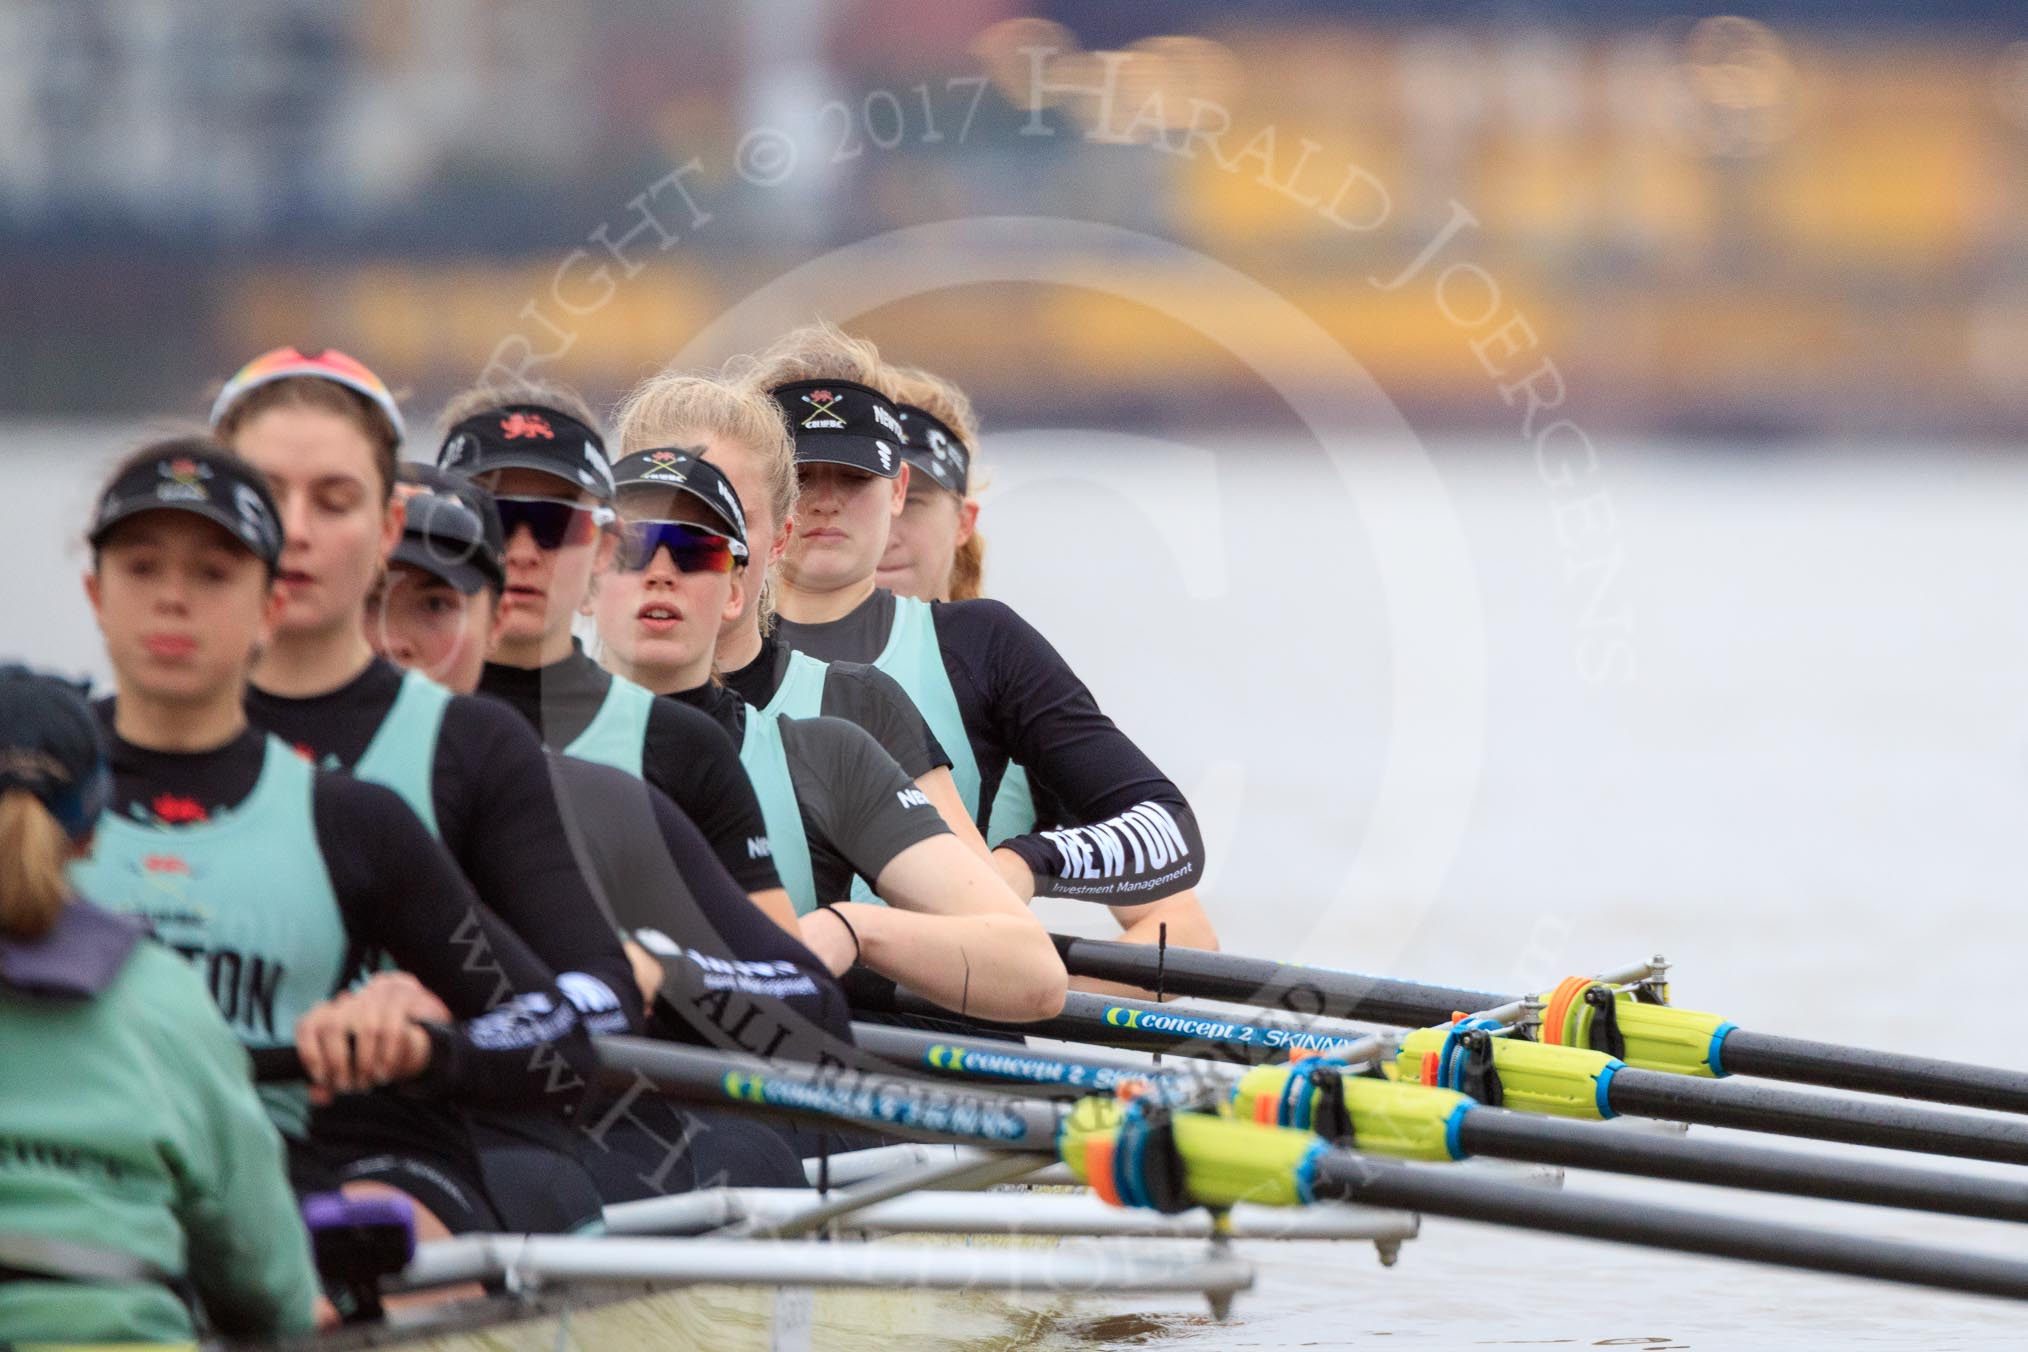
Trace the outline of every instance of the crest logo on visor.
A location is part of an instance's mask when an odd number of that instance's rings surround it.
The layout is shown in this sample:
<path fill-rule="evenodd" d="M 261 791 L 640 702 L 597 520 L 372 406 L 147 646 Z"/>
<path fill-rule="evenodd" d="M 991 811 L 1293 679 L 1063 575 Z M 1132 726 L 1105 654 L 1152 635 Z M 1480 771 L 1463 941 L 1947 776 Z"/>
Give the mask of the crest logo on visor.
<path fill-rule="evenodd" d="M 546 419 L 539 415 L 515 412 L 502 418 L 500 426 L 503 436 L 507 439 L 531 438 L 554 439 L 554 434 Z"/>
<path fill-rule="evenodd" d="M 212 477 L 213 472 L 210 466 L 186 457 L 179 457 L 173 460 L 159 461 L 157 467 L 163 481 L 157 485 L 156 498 L 166 501 L 208 501 L 210 496 L 203 482 Z"/>
<path fill-rule="evenodd" d="M 893 454 L 891 448 L 884 442 L 876 441 L 874 444 L 878 454 L 882 470 L 890 472 L 893 468 Z"/>
<path fill-rule="evenodd" d="M 801 426 L 810 429 L 843 429 L 846 425 L 837 407 L 840 397 L 837 393 L 827 389 L 818 389 L 802 396 L 804 402 L 813 406 L 814 411 L 802 420 Z"/>
<path fill-rule="evenodd" d="M 644 477 L 667 481 L 683 482 L 686 478 L 683 467 L 684 457 L 682 453 L 670 450 L 657 450 L 646 455 L 650 468 L 644 471 Z"/>

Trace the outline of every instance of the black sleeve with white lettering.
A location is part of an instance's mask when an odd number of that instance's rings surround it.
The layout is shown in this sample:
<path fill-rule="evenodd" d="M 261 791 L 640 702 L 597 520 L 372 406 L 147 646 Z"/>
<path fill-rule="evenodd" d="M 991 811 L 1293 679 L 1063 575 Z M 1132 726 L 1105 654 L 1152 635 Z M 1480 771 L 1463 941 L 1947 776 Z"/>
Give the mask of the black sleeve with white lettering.
<path fill-rule="evenodd" d="M 940 814 L 897 764 L 864 729 L 840 719 L 779 719 L 786 759 L 807 836 L 819 900 L 842 900 L 848 893 L 854 872 L 871 882 L 900 853 L 923 840 L 950 833 Z"/>
<path fill-rule="evenodd" d="M 483 907 L 457 867 L 399 796 L 384 787 L 336 775 L 319 775 L 313 801 L 317 837 L 337 899 L 355 944 L 383 952 L 440 997 L 459 1020 L 440 1047 L 449 1064 L 432 1066 L 430 1080 L 469 1103 L 504 1105 L 540 1102 L 552 1080 L 545 1066 L 558 1058 L 582 1075 L 590 1075 L 594 1059 L 580 1005 L 608 1015 L 624 1007 L 619 993 L 579 973 L 559 983 L 517 934 Z"/>
<path fill-rule="evenodd" d="M 895 679 L 873 666 L 856 663 L 833 663 L 826 669 L 820 713 L 854 723 L 868 731 L 912 781 L 937 768 L 950 767 L 951 759 L 916 706 Z"/>
<path fill-rule="evenodd" d="M 616 925 L 630 934 L 664 964 L 666 977 L 657 1015 L 649 1027 L 655 1035 L 702 1043 L 731 1041 L 758 1053 L 775 1040 L 774 1029 L 806 1022 L 833 1039 L 851 1040 L 843 994 L 819 959 L 758 909 L 725 869 L 695 824 L 659 789 L 618 770 L 556 755 L 551 758 L 567 829 Z"/>
<path fill-rule="evenodd" d="M 717 721 L 700 710 L 667 698 L 657 698 L 650 713 L 643 754 L 643 776 L 670 797 L 700 829 L 729 873 L 750 894 L 782 886 L 766 842 L 767 830 L 758 799 L 741 765 L 737 746 Z"/>
<path fill-rule="evenodd" d="M 612 990 L 625 991 L 632 981 L 631 968 L 614 932 L 604 922 L 567 838 L 550 779 L 547 756 L 532 728 L 512 709 L 490 700 L 458 695 L 446 708 L 435 755 L 433 797 L 442 839 L 478 894 L 537 954 L 553 973 L 581 972 Z M 623 1001 L 629 1026 L 619 1027 L 604 1013 L 594 1020 L 594 1032 L 626 1032 L 639 1025 L 633 1003 Z"/>
<path fill-rule="evenodd" d="M 1081 824 L 1022 836 L 1002 843 L 1020 856 L 1034 874 L 1037 894 L 1090 900 L 1112 905 L 1153 901 L 1196 885 L 1202 866 L 1202 839 L 1193 813 L 1178 787 L 1102 712 L 1088 689 L 1044 637 L 1003 602 L 983 599 L 935 605 L 933 610 L 941 651 L 983 776 L 982 801 L 989 803 L 1009 760 L 1028 767 L 1034 779 L 1047 785 L 1064 817 Z"/>

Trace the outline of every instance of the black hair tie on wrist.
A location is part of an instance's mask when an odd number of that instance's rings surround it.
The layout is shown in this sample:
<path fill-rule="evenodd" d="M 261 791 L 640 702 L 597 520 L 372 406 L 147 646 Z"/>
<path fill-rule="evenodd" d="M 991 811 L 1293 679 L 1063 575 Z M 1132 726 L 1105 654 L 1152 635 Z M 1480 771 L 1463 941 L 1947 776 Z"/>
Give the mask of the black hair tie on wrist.
<path fill-rule="evenodd" d="M 823 908 L 837 919 L 844 925 L 854 944 L 854 954 L 853 965 L 858 965 L 863 954 L 863 947 L 855 929 L 850 922 L 834 904 L 827 904 Z"/>

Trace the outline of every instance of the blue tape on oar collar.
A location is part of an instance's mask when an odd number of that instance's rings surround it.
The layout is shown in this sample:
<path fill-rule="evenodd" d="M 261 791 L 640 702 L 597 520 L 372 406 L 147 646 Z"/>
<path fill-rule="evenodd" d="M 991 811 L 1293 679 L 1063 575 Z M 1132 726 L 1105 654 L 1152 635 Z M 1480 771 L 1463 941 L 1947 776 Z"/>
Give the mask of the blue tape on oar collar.
<path fill-rule="evenodd" d="M 1318 1140 L 1304 1155 L 1294 1170 L 1294 1179 L 1298 1196 L 1304 1205 L 1314 1204 L 1316 1200 L 1315 1188 L 1316 1176 L 1321 1161 L 1333 1148 L 1326 1142 Z"/>
<path fill-rule="evenodd" d="M 1616 1059 L 1610 1059 L 1600 1073 L 1595 1083 L 1595 1103 L 1602 1119 L 1611 1119 L 1617 1115 L 1611 1104 L 1609 1088 L 1613 1076 L 1624 1067 L 1624 1063 Z"/>
<path fill-rule="evenodd" d="M 1279 1097 L 1277 1121 L 1280 1125 L 1294 1127 L 1302 1125 L 1307 1113 L 1310 1084 L 1306 1067 L 1307 1062 L 1290 1068 L 1284 1079 Z"/>
<path fill-rule="evenodd" d="M 1713 1033 L 1707 1055 L 1707 1063 L 1714 1076 L 1723 1078 L 1729 1075 L 1722 1062 L 1722 1045 L 1729 1033 L 1735 1030 L 1738 1025 L 1728 1021 L 1720 1025 Z"/>
<path fill-rule="evenodd" d="M 1461 1136 L 1464 1119 L 1478 1105 L 1470 1099 L 1465 1099 L 1455 1105 L 1446 1122 L 1445 1133 L 1445 1144 L 1452 1161 L 1460 1161 L 1466 1158 Z"/>
<path fill-rule="evenodd" d="M 1456 1022 L 1449 1027 L 1439 1052 L 1438 1087 L 1460 1092 L 1463 1077 L 1462 1068 L 1465 1051 L 1461 1035 L 1469 1031 L 1500 1028 L 1499 1022 L 1491 1019 L 1474 1017 Z"/>
<path fill-rule="evenodd" d="M 1152 1203 L 1146 1183 L 1145 1164 L 1148 1141 L 1151 1133 L 1144 1102 L 1138 1098 L 1128 1104 L 1123 1112 L 1113 1155 L 1113 1172 L 1116 1193 L 1124 1205 L 1145 1208 L 1151 1207 Z"/>

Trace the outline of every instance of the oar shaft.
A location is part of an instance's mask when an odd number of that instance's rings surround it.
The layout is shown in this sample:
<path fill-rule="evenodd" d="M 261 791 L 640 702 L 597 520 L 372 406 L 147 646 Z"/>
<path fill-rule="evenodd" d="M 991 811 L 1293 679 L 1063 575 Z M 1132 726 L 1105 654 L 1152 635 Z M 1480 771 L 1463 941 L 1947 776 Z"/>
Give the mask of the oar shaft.
<path fill-rule="evenodd" d="M 1726 1187 L 2013 1222 L 2028 1222 L 2028 1182 L 1962 1175 L 1859 1160 L 1832 1159 L 1729 1142 L 1659 1137 L 1583 1123 L 1480 1108 L 1467 1112 L 1459 1126 L 1459 1142 L 1468 1154 Z"/>
<path fill-rule="evenodd" d="M 2028 1113 L 2028 1073 L 1895 1053 L 1886 1053 L 1735 1029 L 1723 1041 L 1721 1054 L 1725 1070 L 1737 1074 L 2018 1113 Z"/>
<path fill-rule="evenodd" d="M 1347 1152 L 1334 1152 L 1319 1159 L 1313 1181 L 1316 1196 L 1364 1204 L 1697 1254 L 1986 1295 L 2028 1299 L 2028 1264 L 2004 1259 L 1638 1204 L 1574 1193 L 1534 1190 L 1444 1169 L 1379 1161 Z"/>
<path fill-rule="evenodd" d="M 1334 1051 L 1348 1042 L 1368 1037 L 1367 1030 L 1328 1019 L 1281 1020 L 1232 1018 L 1226 1014 L 1071 991 L 1060 1014 L 1050 1019 L 1017 1025 L 982 1023 L 983 1027 L 1016 1034 L 1103 1045 L 1130 1050 L 1187 1055 L 1239 1065 L 1253 1065 L 1286 1058 L 1292 1050 Z M 947 1018 L 950 1012 L 912 992 L 900 988 L 894 993 L 892 1009 L 901 1014 Z"/>
<path fill-rule="evenodd" d="M 1966 1115 L 1878 1100 L 1851 1100 L 1734 1081 L 1705 1080 L 1627 1067 L 1614 1074 L 1608 1090 L 1614 1111 L 1627 1115 L 2014 1164 L 2028 1164 L 2028 1124 L 2013 1118 Z"/>
<path fill-rule="evenodd" d="M 1303 1015 L 1320 1015 L 1402 1026 L 1437 1025 L 1459 1012 L 1474 1013 L 1510 1006 L 1519 996 L 1465 990 L 1196 950 L 1170 948 L 1160 953 L 1150 947 L 1058 935 L 1055 941 L 1071 975 L 1162 989 L 1166 994 L 1227 1001 Z M 1816 1042 L 1732 1028 L 1724 1037 L 1719 1055 L 1725 1070 L 1733 1074 L 1949 1104 L 2028 1114 L 2028 1072 Z"/>
<path fill-rule="evenodd" d="M 1446 1021 L 1455 1012 L 1471 1013 L 1508 1003 L 1513 997 L 1181 948 L 1164 948 L 1053 935 L 1070 974 L 1163 990 L 1165 994 L 1244 1003 L 1305 1016 L 1320 1016 L 1408 1026 Z"/>
<path fill-rule="evenodd" d="M 1025 1093 L 1076 1096 L 1113 1093 L 1124 1085 L 1142 1083 L 1152 1078 L 1186 1075 L 1199 1081 L 1216 1073 L 1212 1067 L 1188 1060 L 1168 1069 L 1130 1060 L 1033 1053 L 1022 1043 L 929 1034 L 919 1030 L 859 1022 L 852 1029 L 857 1046 L 907 1072 L 989 1083 L 1020 1084 Z"/>
<path fill-rule="evenodd" d="M 1053 1153 L 1063 1108 L 1051 1102 L 1016 1097 L 973 1086 L 929 1083 L 919 1079 L 792 1063 L 774 1063 L 639 1038 L 610 1036 L 595 1039 L 605 1083 L 623 1090 L 645 1085 L 678 1098 L 761 1114 L 857 1125 L 902 1136 Z"/>

